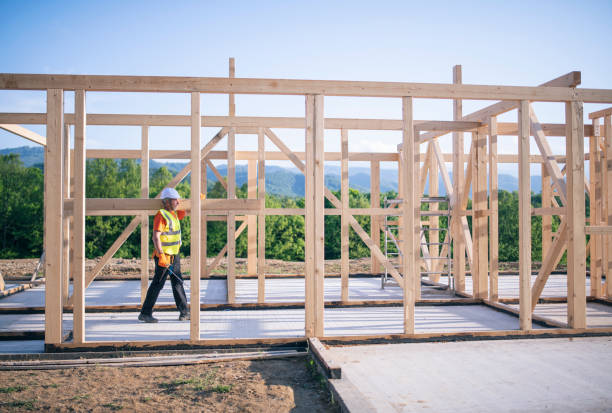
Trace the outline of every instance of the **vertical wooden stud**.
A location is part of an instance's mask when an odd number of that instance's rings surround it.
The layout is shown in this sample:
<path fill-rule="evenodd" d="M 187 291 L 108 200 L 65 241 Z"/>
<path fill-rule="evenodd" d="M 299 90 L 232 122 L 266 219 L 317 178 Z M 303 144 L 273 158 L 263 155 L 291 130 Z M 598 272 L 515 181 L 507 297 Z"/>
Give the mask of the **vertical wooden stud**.
<path fill-rule="evenodd" d="M 262 203 L 258 213 L 257 266 L 258 288 L 258 303 L 265 303 L 265 233 L 266 229 L 265 222 L 265 137 L 263 127 L 258 128 L 258 161 L 257 165 L 258 169 L 257 174 L 257 197 Z"/>
<path fill-rule="evenodd" d="M 325 187 L 324 178 L 324 95 L 315 95 L 314 102 L 314 165 L 315 192 L 314 194 L 315 214 L 315 307 L 315 335 L 319 337 L 324 335 L 324 278 L 325 274 L 324 261 L 324 191 Z"/>
<path fill-rule="evenodd" d="M 472 270 L 473 292 L 475 298 L 488 298 L 488 218 L 486 214 L 487 206 L 487 156 L 486 152 L 487 142 L 485 128 L 480 128 L 473 134 L 474 146 L 473 154 L 474 158 L 472 174 L 472 192 L 473 202 L 472 207 L 474 215 L 472 221 L 473 243 L 473 266 Z"/>
<path fill-rule="evenodd" d="M 590 198 L 589 206 L 590 212 L 589 221 L 591 226 L 601 225 L 601 203 L 602 199 L 601 194 L 601 170 L 599 144 L 599 119 L 593 119 L 593 133 L 589 138 L 589 164 Z M 597 297 L 601 297 L 602 264 L 601 245 L 601 241 L 602 237 L 597 234 L 591 234 L 589 243 L 590 245 L 590 274 L 591 288 L 590 295 Z"/>
<path fill-rule="evenodd" d="M 306 168 L 305 230 L 306 234 L 305 250 L 306 272 L 305 276 L 306 290 L 306 316 L 305 321 L 307 337 L 316 336 L 322 336 L 324 331 L 324 298 L 323 294 L 324 276 L 324 168 L 323 135 L 324 131 L 323 100 L 323 95 L 307 95 L 306 100 Z"/>
<path fill-rule="evenodd" d="M 63 299 L 64 306 L 68 302 L 70 295 L 69 291 L 71 270 L 70 265 L 70 217 L 64 214 L 63 223 L 63 265 L 62 277 Z M 64 146 L 63 151 L 63 162 L 64 172 L 63 179 L 64 199 L 67 199 L 71 197 L 70 186 L 70 178 L 71 174 L 70 167 L 71 164 L 70 159 L 70 125 L 64 123 L 64 137 L 63 142 Z"/>
<path fill-rule="evenodd" d="M 412 192 L 405 192 L 407 197 L 411 197 L 414 203 L 413 216 L 414 214 L 414 244 L 416 249 L 414 254 L 415 258 L 415 266 L 413 282 L 414 285 L 413 294 L 415 302 L 421 299 L 421 268 L 425 263 L 421 256 L 421 219 L 420 215 L 421 199 L 423 195 L 424 185 L 420 186 L 421 178 L 421 170 L 425 175 L 429 163 L 427 158 L 427 164 L 421 168 L 420 161 L 420 143 L 418 138 L 419 134 L 414 125 L 413 109 L 412 114 L 413 131 L 412 135 L 413 139 L 413 151 L 411 158 L 405 157 L 406 165 L 405 174 L 413 174 L 415 181 L 415 187 L 416 191 Z M 428 144 L 428 154 L 430 157 L 433 152 L 429 151 L 430 146 Z M 409 166 L 412 158 L 412 168 Z M 413 108 L 413 103 L 410 104 Z"/>
<path fill-rule="evenodd" d="M 190 295 L 191 301 L 190 310 L 191 314 L 190 327 L 190 340 L 195 341 L 200 340 L 200 290 L 201 244 L 202 240 L 201 233 L 201 218 L 202 214 L 201 201 L 202 185 L 201 178 L 201 161 L 200 157 L 201 141 L 201 104 L 199 91 L 191 93 L 191 163 L 192 167 L 191 174 L 191 224 L 190 228 L 191 232 L 191 262 Z"/>
<path fill-rule="evenodd" d="M 141 246 L 141 283 L 140 287 L 141 297 L 141 304 L 143 304 L 146 297 L 148 287 L 149 275 L 149 218 L 148 214 L 142 214 L 141 219 L 141 238 L 140 242 Z M 149 126 L 141 126 L 141 198 L 149 198 Z"/>
<path fill-rule="evenodd" d="M 229 95 L 229 116 L 235 116 L 235 96 L 232 92 Z M 229 78 L 234 78 L 235 76 L 235 58 L 231 57 L 230 59 L 229 57 Z"/>
<path fill-rule="evenodd" d="M 429 196 L 436 197 L 439 195 L 439 183 L 438 176 L 439 168 L 437 158 L 433 154 L 431 141 L 428 145 L 428 153 L 430 154 L 429 173 Z M 441 242 L 440 237 L 441 231 L 429 231 L 429 242 Z M 433 245 L 429 245 L 429 255 L 432 257 L 439 257 L 440 253 L 439 245 Z M 429 217 L 430 228 L 439 228 L 440 222 L 439 216 L 431 216 Z M 434 259 L 432 261 L 432 270 L 439 271 L 441 267 L 439 265 L 443 261 Z M 436 212 L 439 210 L 439 203 L 435 202 L 429 204 L 429 210 Z M 440 273 L 430 274 L 430 279 L 435 282 L 439 282 L 440 278 Z M 422 175 L 420 179 L 424 179 Z"/>
<path fill-rule="evenodd" d="M 405 161 L 404 152 L 402 148 L 398 155 L 398 159 L 397 163 L 398 167 L 398 199 L 403 200 L 406 196 L 404 192 L 405 186 L 404 187 Z M 404 217 L 400 214 L 397 218 L 397 222 L 398 228 L 402 228 L 404 225 Z M 403 257 L 400 253 L 397 257 L 397 264 L 399 268 L 403 268 Z M 403 231 L 398 231 L 397 236 L 398 243 L 401 244 L 403 239 Z"/>
<path fill-rule="evenodd" d="M 200 277 L 201 279 L 206 277 L 208 272 L 207 261 L 207 218 L 206 209 L 203 208 L 201 215 L 201 231 L 200 244 L 201 248 L 200 259 L 201 263 L 200 268 Z M 206 158 L 202 158 L 201 161 L 202 190 L 202 195 L 203 193 L 207 199 L 207 169 Z"/>
<path fill-rule="evenodd" d="M 498 215 L 498 168 L 497 163 L 498 159 L 497 142 L 497 117 L 491 117 L 489 121 L 489 183 L 490 187 L 489 196 L 490 211 L 489 230 L 489 253 L 490 257 L 489 290 L 489 299 L 492 301 L 498 301 L 498 288 L 499 258 Z"/>
<path fill-rule="evenodd" d="M 372 160 L 370 163 L 371 173 L 370 180 L 371 186 L 370 190 L 371 204 L 371 208 L 380 208 L 380 161 L 376 160 Z M 380 237 L 381 217 L 376 215 L 371 215 L 371 237 L 374 244 L 380 247 Z M 371 273 L 376 274 L 381 273 L 381 264 L 377 257 L 373 254 L 371 254 Z"/>
<path fill-rule="evenodd" d="M 404 258 L 402 271 L 404 280 L 404 295 L 403 299 L 404 311 L 404 334 L 414 334 L 415 290 L 415 278 L 420 282 L 420 269 L 418 265 L 420 221 L 418 197 L 418 188 L 419 144 L 415 138 L 413 122 L 413 97 L 402 97 L 403 126 L 402 133 L 403 162 L 402 187 L 403 196 L 402 213 L 404 220 L 402 228 L 404 250 L 403 254 Z"/>
<path fill-rule="evenodd" d="M 235 279 L 236 275 L 235 260 L 235 234 L 236 230 L 235 219 L 235 213 L 229 211 L 227 219 L 227 299 L 230 304 L 235 303 Z M 235 127 L 231 127 L 228 134 L 227 167 L 227 199 L 236 199 L 235 157 Z"/>
<path fill-rule="evenodd" d="M 45 156 L 44 195 L 45 199 L 44 212 L 45 231 L 44 240 L 46 285 L 45 290 L 45 344 L 60 344 L 62 340 L 63 311 L 62 286 L 62 261 L 63 239 L 62 235 L 63 213 L 63 174 L 64 170 L 62 166 L 63 158 L 63 89 L 47 89 L 47 124 L 46 128 L 47 142 L 45 149 Z"/>
<path fill-rule="evenodd" d="M 85 153 L 86 141 L 86 95 L 84 90 L 75 90 L 75 101 L 74 164 L 74 192 L 73 196 L 74 204 L 73 212 L 74 218 L 73 222 L 74 244 L 74 259 L 72 268 L 73 276 L 73 339 L 76 344 L 85 343 L 85 221 L 86 159 Z"/>
<path fill-rule="evenodd" d="M 530 165 L 529 161 L 530 149 L 530 105 L 528 101 L 521 101 L 519 105 L 518 116 L 518 123 L 519 179 L 519 298 L 520 308 L 519 321 L 521 330 L 531 330 L 532 326 L 531 293 L 531 206 Z"/>
<path fill-rule="evenodd" d="M 582 102 L 566 102 L 566 151 L 567 209 L 566 214 L 568 225 L 568 248 L 567 252 L 568 272 L 567 276 L 568 288 L 568 323 L 571 328 L 586 328 L 586 257 L 585 234 L 585 204 L 584 181 L 584 134 Z"/>
<path fill-rule="evenodd" d="M 247 251 L 247 273 L 254 276 L 257 272 L 257 215 L 247 215 L 247 236 L 248 240 Z M 253 159 L 248 161 L 248 199 L 257 199 L 257 160 Z"/>
<path fill-rule="evenodd" d="M 453 182 L 454 202 L 452 214 L 452 224 L 453 260 L 453 273 L 455 281 L 455 289 L 460 292 L 465 292 L 465 244 L 462 234 L 463 228 L 461 222 L 461 201 L 463 197 L 464 175 L 464 137 L 463 132 L 453 132 L 452 136 L 453 142 Z M 453 120 L 462 120 L 462 99 L 453 99 Z M 462 68 L 460 64 L 453 67 L 453 84 L 462 84 Z"/>
<path fill-rule="evenodd" d="M 545 163 L 541 163 L 542 185 L 542 208 L 550 208 L 552 205 L 552 181 L 547 167 Z M 552 244 L 552 215 L 542 215 L 542 261 L 547 256 Z"/>
<path fill-rule="evenodd" d="M 612 183 L 612 116 L 608 115 L 604 117 L 604 150 L 602 166 L 602 173 L 606 178 L 603 188 L 603 195 L 605 199 L 605 221 L 607 226 L 612 226 L 612 190 L 609 188 Z M 606 258 L 604 266 L 605 275 L 606 279 L 605 284 L 605 294 L 608 299 L 612 299 L 612 234 L 607 234 L 605 238 L 605 256 Z"/>
<path fill-rule="evenodd" d="M 306 95 L 305 138 L 305 156 L 306 160 L 305 165 L 305 333 L 306 337 L 315 337 L 315 235 L 315 228 L 314 221 L 316 217 L 315 212 L 315 176 L 314 172 L 315 166 L 314 145 L 315 125 L 314 114 L 315 110 L 314 95 Z"/>
<path fill-rule="evenodd" d="M 349 224 L 348 220 L 349 196 L 348 158 L 348 131 L 345 129 L 341 129 L 341 200 L 342 204 L 341 221 L 341 301 L 346 303 L 349 299 L 348 289 L 349 275 Z"/>

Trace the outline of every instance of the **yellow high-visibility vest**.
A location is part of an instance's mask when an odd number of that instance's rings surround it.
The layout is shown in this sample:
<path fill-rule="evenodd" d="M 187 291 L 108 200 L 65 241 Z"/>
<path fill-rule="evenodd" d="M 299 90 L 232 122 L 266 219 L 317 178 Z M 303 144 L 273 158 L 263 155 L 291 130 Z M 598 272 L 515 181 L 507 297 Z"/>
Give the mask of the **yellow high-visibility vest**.
<path fill-rule="evenodd" d="M 178 255 L 181 243 L 181 228 L 179 219 L 173 214 L 164 209 L 160 209 L 159 212 L 165 221 L 164 231 L 161 232 L 160 238 L 164 254 L 173 255 Z"/>

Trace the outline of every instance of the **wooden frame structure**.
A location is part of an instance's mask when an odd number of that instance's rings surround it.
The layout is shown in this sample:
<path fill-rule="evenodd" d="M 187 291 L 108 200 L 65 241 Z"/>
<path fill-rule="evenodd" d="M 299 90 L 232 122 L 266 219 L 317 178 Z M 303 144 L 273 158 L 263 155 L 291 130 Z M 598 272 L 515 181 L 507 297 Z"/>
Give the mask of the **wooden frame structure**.
<path fill-rule="evenodd" d="M 497 164 L 506 162 L 519 164 L 520 279 L 519 315 L 521 331 L 495 332 L 499 335 L 531 334 L 533 312 L 549 275 L 568 250 L 568 324 L 557 330 L 559 334 L 578 333 L 586 330 L 586 233 L 591 236 L 591 297 L 612 300 L 612 237 L 612 137 L 610 109 L 590 114 L 593 125 L 583 125 L 582 103 L 612 103 L 612 90 L 575 88 L 580 82 L 580 72 L 572 72 L 536 87 L 465 85 L 461 83 L 461 66 L 454 67 L 452 84 L 365 82 L 235 78 L 234 59 L 230 60 L 230 78 L 0 74 L 0 89 L 47 91 L 47 113 L 0 113 L 0 127 L 45 146 L 45 241 L 46 265 L 45 344 L 56 348 L 97 344 L 85 342 L 85 290 L 130 234 L 142 224 L 142 298 L 148 282 L 148 217 L 159 208 L 159 201 L 149 199 L 148 164 L 150 159 L 186 159 L 190 161 L 167 186 L 175 186 L 190 173 L 192 198 L 181 202 L 181 207 L 191 210 L 191 303 L 200 303 L 200 281 L 227 255 L 227 303 L 235 303 L 235 240 L 244 230 L 248 231 L 248 274 L 258 278 L 257 304 L 265 305 L 265 217 L 269 215 L 303 215 L 305 219 L 305 337 L 324 337 L 324 215 L 341 215 L 341 301 L 349 305 L 348 234 L 351 227 L 371 250 L 373 274 L 385 267 L 403 289 L 404 338 L 418 338 L 413 320 L 415 303 L 420 300 L 421 267 L 430 265 L 424 257 L 446 255 L 444 250 L 422 250 L 420 201 L 428 175 L 431 193 L 438 193 L 437 180 L 440 175 L 452 208 L 451 235 L 454 243 L 453 272 L 458 293 L 473 300 L 508 311 L 517 311 L 500 302 L 498 293 L 497 214 Z M 188 93 L 191 97 L 191 115 L 87 114 L 86 95 L 90 91 Z M 142 160 L 141 199 L 89 199 L 85 193 L 85 158 L 129 158 Z M 306 177 L 305 209 L 265 208 L 265 161 L 290 160 Z M 345 119 L 324 117 L 325 96 L 378 97 L 402 100 L 402 119 Z M 89 215 L 130 215 L 135 217 L 90 273 L 85 273 L 84 258 L 85 217 Z M 236 116 L 234 94 L 302 95 L 305 100 L 305 118 Z M 86 125 L 132 125 L 142 127 L 141 150 L 103 150 L 86 148 Z M 396 130 L 403 136 L 397 153 L 350 153 L 348 145 L 351 130 Z M 348 201 L 348 165 L 351 160 L 371 163 L 371 208 L 350 208 Z M 402 225 L 403 256 L 401 272 L 392 266 L 380 249 L 380 217 L 399 214 Z M 149 127 L 180 126 L 191 128 L 191 150 L 149 150 Z M 380 208 L 380 162 L 398 162 L 400 208 Z M 421 98 L 450 99 L 454 106 L 453 121 L 414 120 L 414 101 Z M 206 186 L 207 165 L 218 176 L 211 159 L 228 160 L 227 199 L 202 199 L 198 196 Z M 227 245 L 210 265 L 206 265 L 206 221 L 227 220 Z M 534 285 L 531 281 L 531 215 L 543 216 L 543 263 Z M 565 102 L 566 124 L 543 124 L 538 121 L 531 102 Z M 229 116 L 203 116 L 199 95 L 205 93 L 229 94 Z M 543 207 L 539 210 L 530 208 L 530 166 L 531 162 L 543 165 Z M 324 185 L 324 161 L 341 161 L 341 200 Z M 305 130 L 305 152 L 292 152 L 273 129 L 296 128 Z M 235 160 L 248 160 L 248 199 L 236 199 Z M 518 155 L 497 155 L 498 136 L 518 136 Z M 200 306 L 191 305 L 190 344 L 209 343 L 200 338 Z M 62 316 L 65 305 L 72 306 L 74 314 L 73 343 L 64 342 Z M 257 135 L 258 151 L 237 151 L 235 134 Z M 324 152 L 325 130 L 340 130 L 341 152 Z M 492 105 L 471 114 L 462 115 L 463 99 L 493 100 Z M 590 226 L 585 226 L 585 159 L 590 159 Z M 552 154 L 546 136 L 566 136 L 566 156 Z M 75 91 L 75 114 L 63 113 L 64 91 Z M 453 133 L 453 153 L 442 153 L 438 137 Z M 218 133 L 202 147 L 201 127 L 219 127 Z M 496 116 L 518 108 L 517 123 L 498 122 Z M 372 217 L 372 231 L 369 235 L 355 219 L 355 214 Z M 19 124 L 46 124 L 46 138 L 33 133 Z M 465 274 L 466 262 L 471 271 L 473 290 L 466 291 Z M 74 149 L 71 155 L 67 125 L 74 125 Z M 530 155 L 529 137 L 533 136 L 541 155 Z M 562 217 L 557 234 L 552 233 L 551 216 Z M 471 134 L 471 151 L 465 155 L 462 143 Z M 227 137 L 227 150 L 213 150 L 222 139 Z M 584 136 L 590 137 L 590 154 L 584 155 Z M 279 151 L 265 151 L 266 138 L 277 147 Z M 74 295 L 68 297 L 69 273 L 73 280 Z M 466 210 L 471 187 L 472 210 Z M 558 163 L 566 163 L 565 179 Z M 453 181 L 445 164 L 452 163 Z M 326 197 L 334 208 L 323 208 Z M 468 225 L 467 216 L 472 216 L 472 231 Z M 597 332 L 612 333 L 612 329 L 601 329 Z M 68 260 L 67 249 L 74 249 Z"/>

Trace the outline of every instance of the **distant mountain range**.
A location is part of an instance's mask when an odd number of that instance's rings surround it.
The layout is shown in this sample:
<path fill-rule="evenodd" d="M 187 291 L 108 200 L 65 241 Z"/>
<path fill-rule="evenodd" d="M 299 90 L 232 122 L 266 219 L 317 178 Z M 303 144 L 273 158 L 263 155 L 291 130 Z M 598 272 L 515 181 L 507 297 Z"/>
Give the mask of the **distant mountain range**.
<path fill-rule="evenodd" d="M 305 192 L 305 182 L 304 177 L 297 168 L 287 168 L 271 165 L 266 165 L 266 193 L 290 197 L 303 197 Z M 25 166 L 36 166 L 42 168 L 43 162 L 43 147 L 23 147 L 0 149 L 2 155 L 13 153 L 18 154 Z M 349 184 L 351 188 L 364 192 L 370 192 L 370 169 L 366 167 L 349 167 Z M 386 192 L 392 190 L 397 191 L 398 182 L 396 170 L 388 169 L 381 169 L 380 188 L 381 192 Z M 340 166 L 327 166 L 325 170 L 325 183 L 328 188 L 335 191 L 340 189 Z M 508 191 L 518 191 L 518 177 L 501 173 L 498 177 L 499 188 Z M 180 171 L 185 166 L 184 162 L 158 162 L 151 159 L 150 170 L 151 174 L 159 168 L 164 166 L 173 173 Z M 246 183 L 248 174 L 246 165 L 236 165 L 236 181 L 238 187 Z M 541 177 L 534 174 L 531 178 L 532 193 L 541 193 Z M 209 168 L 207 175 L 210 185 L 218 180 Z M 223 164 L 216 167 L 222 176 L 226 176 L 227 166 Z M 439 185 L 441 195 L 445 194 L 443 182 L 440 178 Z"/>

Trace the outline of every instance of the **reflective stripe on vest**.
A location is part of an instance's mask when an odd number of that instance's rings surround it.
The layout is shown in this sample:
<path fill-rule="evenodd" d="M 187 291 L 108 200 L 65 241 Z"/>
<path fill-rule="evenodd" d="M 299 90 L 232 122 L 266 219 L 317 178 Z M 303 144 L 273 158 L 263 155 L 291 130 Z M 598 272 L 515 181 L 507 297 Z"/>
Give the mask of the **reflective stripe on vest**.
<path fill-rule="evenodd" d="M 158 210 L 165 221 L 165 231 L 162 231 L 160 237 L 163 253 L 171 255 L 178 255 L 181 243 L 181 233 L 180 222 L 177 217 L 164 209 Z"/>

